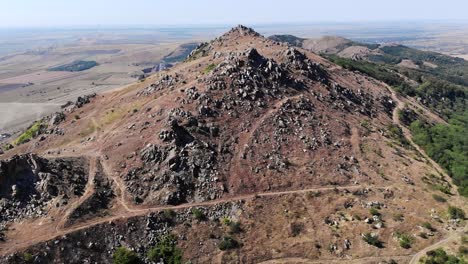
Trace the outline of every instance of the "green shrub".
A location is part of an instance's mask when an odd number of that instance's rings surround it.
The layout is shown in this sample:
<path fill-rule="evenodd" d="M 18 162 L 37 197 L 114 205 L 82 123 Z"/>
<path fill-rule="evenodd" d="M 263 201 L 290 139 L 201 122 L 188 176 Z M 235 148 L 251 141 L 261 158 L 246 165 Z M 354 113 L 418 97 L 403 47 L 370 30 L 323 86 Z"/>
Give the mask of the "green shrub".
<path fill-rule="evenodd" d="M 366 233 L 362 235 L 364 241 L 368 243 L 368 244 L 376 247 L 381 248 L 383 247 L 383 243 L 379 240 L 378 234 Z"/>
<path fill-rule="evenodd" d="M 461 258 L 459 258 L 456 256 L 447 254 L 442 248 L 438 248 L 440 249 L 432 250 L 427 252 L 425 257 L 423 257 L 420 261 L 420 263 L 425 264 L 466 264 L 466 261 Z"/>
<path fill-rule="evenodd" d="M 195 218 L 196 219 L 201 221 L 206 219 L 206 217 L 204 213 L 201 209 L 195 208 L 193 208 L 191 212 L 192 212 L 192 214 Z"/>
<path fill-rule="evenodd" d="M 238 242 L 233 238 L 229 236 L 225 236 L 222 241 L 221 241 L 219 245 L 219 249 L 223 251 L 226 250 L 237 248 L 240 246 L 239 242 Z"/>
<path fill-rule="evenodd" d="M 182 251 L 176 246 L 177 242 L 176 238 L 172 235 L 167 235 L 169 236 L 162 237 L 157 244 L 157 246 L 150 249 L 148 252 L 147 256 L 150 261 L 158 263 L 162 260 L 166 264 L 178 264 L 182 263 L 183 255 Z"/>
<path fill-rule="evenodd" d="M 439 184 L 433 184 L 432 187 L 432 189 L 437 190 L 443 193 L 448 195 L 452 195 L 451 188 L 450 186 Z"/>
<path fill-rule="evenodd" d="M 414 239 L 410 236 L 406 234 L 397 232 L 396 234 L 395 234 L 398 240 L 400 247 L 407 249 L 411 248 L 413 240 Z"/>
<path fill-rule="evenodd" d="M 463 209 L 453 206 L 449 206 L 448 211 L 448 215 L 450 219 L 465 219 L 465 211 L 464 213 Z"/>
<path fill-rule="evenodd" d="M 229 224 L 229 230 L 230 228 L 229 233 L 232 234 L 236 234 L 241 232 L 242 230 L 241 226 L 239 222 L 235 222 L 231 221 Z"/>
<path fill-rule="evenodd" d="M 229 226 L 231 223 L 231 221 L 229 217 L 223 217 L 221 220 L 221 221 L 224 225 Z"/>
<path fill-rule="evenodd" d="M 423 227 L 431 231 L 435 231 L 436 230 L 432 225 L 432 224 L 428 222 L 424 222 L 422 225 L 422 227 Z"/>
<path fill-rule="evenodd" d="M 141 261 L 136 253 L 124 247 L 120 247 L 114 252 L 113 257 L 113 263 L 116 264 L 137 264 L 141 263 Z"/>
<path fill-rule="evenodd" d="M 460 246 L 458 250 L 459 254 L 461 254 L 463 256 L 468 256 L 468 247 L 464 246 Z"/>
<path fill-rule="evenodd" d="M 301 223 L 291 223 L 290 227 L 291 231 L 291 235 L 294 237 L 299 235 L 302 231 L 304 229 L 304 225 Z"/>
<path fill-rule="evenodd" d="M 408 140 L 405 137 L 401 128 L 402 127 L 392 124 L 387 127 L 387 128 L 390 138 L 391 138 L 397 142 L 400 146 L 405 147 L 405 148 L 410 146 L 410 144 Z"/>
<path fill-rule="evenodd" d="M 371 126 L 369 121 L 368 120 L 364 120 L 362 121 L 361 121 L 360 125 L 364 128 L 368 130 L 371 130 Z"/>
<path fill-rule="evenodd" d="M 27 252 L 23 253 L 23 259 L 25 263 L 32 263 L 34 259 L 33 255 L 30 253 Z"/>
<path fill-rule="evenodd" d="M 7 151 L 14 148 L 14 146 L 10 144 L 6 143 L 8 144 L 4 144 L 0 147 L 5 151 Z"/>
<path fill-rule="evenodd" d="M 377 210 L 379 209 L 374 208 L 370 208 L 370 209 L 369 211 L 371 215 L 375 216 L 379 216 L 381 215 L 379 211 Z"/>
<path fill-rule="evenodd" d="M 441 203 L 445 203 L 447 200 L 443 197 L 439 195 L 435 194 L 432 195 L 434 196 L 432 196 L 434 200 Z"/>
<path fill-rule="evenodd" d="M 316 198 L 321 196 L 321 192 L 319 191 L 310 191 L 306 193 L 306 197 L 307 199 L 311 199 Z"/>
<path fill-rule="evenodd" d="M 170 209 L 165 209 L 167 210 L 164 210 L 162 215 L 161 218 L 162 221 L 167 223 L 171 223 L 173 222 L 175 217 L 176 217 L 176 213 L 175 211 Z"/>

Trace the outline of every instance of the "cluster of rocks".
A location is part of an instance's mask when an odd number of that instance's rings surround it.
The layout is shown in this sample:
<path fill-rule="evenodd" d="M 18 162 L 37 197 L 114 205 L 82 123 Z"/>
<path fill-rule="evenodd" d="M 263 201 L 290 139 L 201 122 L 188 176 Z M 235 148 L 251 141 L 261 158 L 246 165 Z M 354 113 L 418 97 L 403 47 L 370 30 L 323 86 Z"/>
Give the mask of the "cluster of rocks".
<path fill-rule="evenodd" d="M 212 52 L 212 44 L 203 44 L 191 54 L 214 53 L 212 58 L 222 59 L 209 73 L 198 79 L 198 83 L 190 87 L 181 90 L 182 95 L 176 99 L 186 111 L 179 108 L 173 109 L 168 118 L 169 127 L 157 132 L 161 143 L 153 142 L 144 148 L 140 154 L 144 167 L 131 169 L 125 176 L 130 193 L 134 194 L 135 200 L 142 202 L 158 190 L 167 190 L 165 194 L 160 191 L 158 198 L 166 203 L 179 203 L 196 196 L 203 200 L 208 197 L 198 194 L 200 188 L 207 188 L 211 199 L 218 197 L 226 187 L 222 182 L 216 183 L 220 179 L 224 180 L 229 175 L 224 175 L 229 169 L 217 168 L 217 161 L 231 161 L 237 148 L 242 148 L 240 157 L 257 163 L 251 166 L 252 172 L 258 173 L 265 168 L 269 171 L 288 171 L 289 163 L 284 151 L 285 146 L 299 141 L 303 143 L 303 152 L 315 151 L 321 148 L 340 149 L 345 143 L 341 135 L 349 132 L 336 131 L 338 125 L 342 131 L 350 130 L 346 121 L 331 120 L 320 110 L 314 114 L 316 107 L 330 106 L 345 112 L 357 112 L 373 118 L 388 100 L 376 97 L 364 91 L 347 88 L 331 81 L 329 74 L 321 65 L 310 60 L 307 55 L 295 48 L 286 49 L 278 53 L 276 60 L 262 56 L 255 48 L 249 48 L 242 52 Z M 280 100 L 285 102 L 268 119 L 263 121 L 268 134 L 262 135 L 255 131 L 246 146 L 237 146 L 237 138 L 231 138 L 233 134 L 248 132 L 251 126 L 250 120 L 265 114 L 266 108 L 278 105 Z M 146 96 L 158 90 L 178 88 L 182 82 L 177 74 L 165 76 L 139 93 Z M 356 159 L 347 157 L 347 160 L 337 163 L 334 172 L 349 179 L 352 174 L 362 175 Z M 220 41 L 240 32 L 252 34 L 248 28 L 238 27 L 216 41 Z M 236 122 L 236 126 L 229 136 L 223 134 L 223 126 Z M 201 168 L 206 168 L 200 178 L 196 172 Z M 205 157 L 204 162 L 191 156 Z M 264 153 L 256 153 L 256 149 L 262 149 Z M 177 119 L 177 125 L 169 123 Z"/>
<path fill-rule="evenodd" d="M 392 116 L 394 108 L 396 107 L 396 104 L 390 96 L 384 95 L 380 98 L 380 102 L 383 107 L 383 108 L 385 112 L 388 116 Z"/>
<path fill-rule="evenodd" d="M 343 162 L 342 162 L 337 165 L 337 169 L 339 173 L 343 175 L 346 174 L 353 173 L 360 176 L 362 173 L 360 169 L 359 162 L 354 156 L 350 156 L 344 155 L 343 158 Z"/>
<path fill-rule="evenodd" d="M 212 49 L 210 44 L 206 42 L 202 42 L 204 43 L 200 43 L 195 49 L 191 51 L 186 60 L 188 61 L 197 59 L 201 57 L 207 56 L 208 54 L 211 50 Z"/>
<path fill-rule="evenodd" d="M 66 116 L 65 115 L 63 112 L 56 112 L 50 116 L 49 126 L 55 126 L 59 124 L 64 121 Z"/>
<path fill-rule="evenodd" d="M 72 111 L 76 108 L 80 108 L 84 106 L 86 104 L 90 103 L 90 99 L 96 97 L 96 93 L 91 93 L 93 94 L 83 95 L 85 96 L 80 96 L 74 101 L 76 102 L 69 101 L 60 107 L 63 109 L 66 109 L 71 112 Z"/>
<path fill-rule="evenodd" d="M 4 133 L 0 134 L 0 140 L 4 139 L 12 137 L 11 136 L 11 134 L 7 133 Z"/>
<path fill-rule="evenodd" d="M 277 97 L 280 93 L 280 89 L 293 82 L 287 76 L 285 72 L 275 61 L 264 57 L 259 54 L 256 49 L 251 48 L 243 52 L 230 52 L 221 63 L 214 68 L 211 74 L 203 80 L 204 84 L 213 96 L 218 91 L 229 89 L 235 94 L 238 100 L 258 101 L 268 95 L 271 97 Z M 208 101 L 209 96 L 198 93 L 188 94 L 188 100 Z M 217 103 L 221 106 L 228 107 L 239 104 L 239 102 L 232 101 L 236 98 L 229 98 L 223 98 L 222 102 Z M 193 92 L 189 90 L 186 92 L 190 93 Z M 226 99 L 231 99 L 230 102 Z"/>
<path fill-rule="evenodd" d="M 233 28 L 221 37 L 228 37 L 235 34 L 239 34 L 241 36 L 247 36 L 260 37 L 261 35 L 257 32 L 251 28 L 247 27 L 243 25 L 239 25 Z"/>
<path fill-rule="evenodd" d="M 54 206 L 59 206 L 67 203 L 68 200 L 74 196 L 81 196 L 84 191 L 87 179 L 87 175 L 84 171 L 86 168 L 86 161 L 79 159 L 54 159 L 48 160 L 32 154 L 16 156 L 6 160 L 0 161 L 0 223 L 19 220 L 25 218 L 41 216 L 46 214 L 46 208 L 51 201 L 55 201 Z"/>
<path fill-rule="evenodd" d="M 284 55 L 287 59 L 286 67 L 293 70 L 295 72 L 297 72 L 311 80 L 314 80 L 327 85 L 329 84 L 329 78 L 328 74 L 318 63 L 310 61 L 305 54 L 294 48 L 290 48 L 286 50 Z"/>
<path fill-rule="evenodd" d="M 53 263 L 57 262 L 72 263 L 112 263 L 112 255 L 118 248 L 123 246 L 131 249 L 139 255 L 143 263 L 153 263 L 146 258 L 147 254 L 161 239 L 170 234 L 175 235 L 178 241 L 183 241 L 188 239 L 187 233 L 183 233 L 177 234 L 175 231 L 177 226 L 186 225 L 189 229 L 192 221 L 205 221 L 208 226 L 219 226 L 214 223 L 225 217 L 235 219 L 243 209 L 243 202 L 227 202 L 212 207 L 198 208 L 206 217 L 202 220 L 196 220 L 192 212 L 192 208 L 174 211 L 168 210 L 150 213 L 144 216 L 140 216 L 127 219 L 123 221 L 116 220 L 93 226 L 87 229 L 77 231 L 57 238 L 53 240 L 38 244 L 28 249 L 28 251 L 34 258 L 34 263 Z M 23 252 L 19 252 L 0 258 L 1 263 L 19 264 L 24 262 L 24 256 Z"/>
<path fill-rule="evenodd" d="M 161 90 L 173 88 L 178 84 L 181 82 L 181 77 L 177 74 L 173 75 L 165 75 L 160 78 L 157 82 L 153 83 L 138 93 L 138 95 L 149 95 L 157 91 L 161 91 Z"/>
<path fill-rule="evenodd" d="M 376 104 L 374 96 L 360 89 L 356 92 L 349 88 L 343 87 L 336 83 L 332 83 L 330 86 L 328 98 L 331 104 L 331 107 L 335 109 L 340 109 L 344 111 L 351 112 L 356 112 L 365 115 L 369 117 L 375 117 L 379 109 L 379 104 Z M 380 100 L 385 103 L 385 100 Z"/>
<path fill-rule="evenodd" d="M 200 200 L 215 199 L 221 195 L 223 188 L 218 187 L 217 152 L 213 145 L 195 137 L 199 136 L 215 137 L 219 130 L 211 124 L 206 125 L 200 122 L 188 112 L 178 109 L 173 109 L 167 120 L 168 128 L 159 132 L 160 144 L 149 144 L 140 151 L 140 157 L 144 164 L 143 167 L 129 170 L 124 179 L 127 183 L 127 190 L 134 195 L 136 202 L 141 202 L 148 198 L 153 201 L 157 200 L 165 204 L 178 204 L 195 199 Z"/>

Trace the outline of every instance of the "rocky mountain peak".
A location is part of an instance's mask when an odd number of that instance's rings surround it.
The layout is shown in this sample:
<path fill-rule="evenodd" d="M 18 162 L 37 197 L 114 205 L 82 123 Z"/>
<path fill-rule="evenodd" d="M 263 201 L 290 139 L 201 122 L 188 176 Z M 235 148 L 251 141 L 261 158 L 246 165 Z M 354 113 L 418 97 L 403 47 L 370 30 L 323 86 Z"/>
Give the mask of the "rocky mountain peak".
<path fill-rule="evenodd" d="M 223 35 L 224 37 L 235 36 L 247 36 L 260 37 L 261 35 L 253 29 L 245 26 L 243 25 L 238 25 Z"/>
<path fill-rule="evenodd" d="M 38 156 L 20 155 L 0 163 L 0 263 L 24 263 L 21 245 L 32 245 L 27 250 L 45 264 L 66 257 L 70 263 L 80 263 L 86 258 L 98 263 L 111 263 L 111 255 L 101 252 L 115 252 L 117 244 L 139 249 L 136 253 L 142 256 L 169 234 L 181 239 L 174 243 L 184 250 L 184 258 L 204 264 L 220 256 L 220 247 L 224 236 L 239 240 L 238 250 L 247 264 L 270 260 L 271 256 L 257 253 L 269 251 L 277 241 L 288 240 L 302 245 L 305 237 L 318 237 L 305 248 L 316 256 L 338 257 L 337 253 L 375 255 L 378 251 L 363 242 L 362 233 L 379 232 L 379 239 L 390 248 L 399 248 L 393 233 L 403 229 L 410 233 L 420 232 L 419 225 L 431 217 L 427 211 L 427 201 L 434 194 L 426 186 L 429 173 L 436 175 L 436 171 L 409 146 L 394 119 L 403 103 L 386 86 L 367 76 L 346 70 L 307 50 L 266 39 L 252 29 L 239 25 L 215 40 L 200 44 L 183 63 L 122 90 L 80 100 L 63 115 L 49 121 L 63 133 L 51 133 L 11 150 L 6 154 L 34 151 Z M 36 222 L 18 223 L 24 219 L 41 221 L 42 235 L 31 242 L 31 234 L 15 231 L 37 228 Z M 241 224 L 241 230 L 227 232 L 225 222 Z M 409 216 L 405 220 L 394 223 L 390 216 L 405 213 Z M 447 210 L 445 204 L 433 204 L 433 213 Z M 420 239 L 415 245 L 423 247 L 430 239 Z M 19 251 L 8 261 L 1 257 Z M 295 252 L 285 251 L 284 257 L 295 256 Z M 370 215 L 370 208 L 380 213 Z M 77 250 L 77 240 L 84 245 Z M 331 250 L 319 251 L 327 245 Z M 443 226 L 434 222 L 439 231 Z M 73 118 L 78 110 L 80 118 Z"/>

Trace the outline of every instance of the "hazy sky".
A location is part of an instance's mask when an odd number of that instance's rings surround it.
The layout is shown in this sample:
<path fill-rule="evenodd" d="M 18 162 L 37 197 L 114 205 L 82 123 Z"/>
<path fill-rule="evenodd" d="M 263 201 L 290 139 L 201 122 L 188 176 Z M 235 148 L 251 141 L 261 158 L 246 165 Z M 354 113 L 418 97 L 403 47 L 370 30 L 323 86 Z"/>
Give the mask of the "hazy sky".
<path fill-rule="evenodd" d="M 136 25 L 184 25 L 217 24 L 247 24 L 295 22 L 322 22 L 410 20 L 468 20 L 468 0 L 317 0 L 184 0 L 36 0 L 0 0 L 0 27 L 59 26 Z"/>

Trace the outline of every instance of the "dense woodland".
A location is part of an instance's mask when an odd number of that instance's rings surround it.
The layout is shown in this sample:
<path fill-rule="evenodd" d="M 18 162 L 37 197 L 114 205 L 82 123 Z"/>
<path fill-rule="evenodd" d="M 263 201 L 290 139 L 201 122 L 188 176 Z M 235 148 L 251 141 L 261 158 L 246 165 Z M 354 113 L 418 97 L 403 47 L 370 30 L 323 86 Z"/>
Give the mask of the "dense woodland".
<path fill-rule="evenodd" d="M 421 118 L 408 123 L 416 143 L 422 147 L 427 153 L 432 158 L 445 168 L 456 184 L 461 195 L 468 196 L 468 110 L 467 105 L 468 81 L 468 61 L 432 52 L 421 51 L 403 46 L 388 46 L 379 48 L 384 53 L 369 57 L 368 61 L 343 58 L 333 55 L 328 55 L 327 58 L 347 69 L 360 72 L 384 82 L 391 86 L 402 95 L 414 97 L 446 120 L 449 124 L 432 124 Z M 418 65 L 419 69 L 412 69 L 396 66 L 404 59 L 410 59 Z M 427 66 L 427 62 L 437 65 L 437 67 Z"/>

